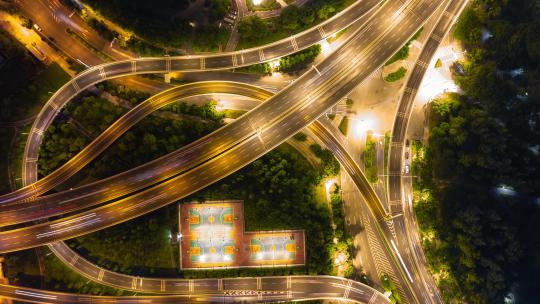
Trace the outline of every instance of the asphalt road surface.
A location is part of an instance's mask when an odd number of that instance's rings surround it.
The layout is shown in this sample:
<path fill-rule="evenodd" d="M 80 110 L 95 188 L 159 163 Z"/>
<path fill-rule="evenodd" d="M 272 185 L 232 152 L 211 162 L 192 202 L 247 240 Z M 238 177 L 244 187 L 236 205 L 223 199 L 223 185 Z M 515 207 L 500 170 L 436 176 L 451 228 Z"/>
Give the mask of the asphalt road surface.
<path fill-rule="evenodd" d="M 372 24 L 362 30 L 365 36 L 373 36 L 373 39 L 368 37 L 362 42 L 358 35 L 334 55 L 329 56 L 335 60 L 327 60 L 309 72 L 284 91 L 250 113 L 269 104 L 274 100 L 291 96 L 298 99 L 303 99 L 303 104 L 298 105 L 277 121 L 267 126 L 264 115 L 259 117 L 252 115 L 252 120 L 247 121 L 252 124 L 250 130 L 256 132 L 245 139 L 241 145 L 236 145 L 217 157 L 197 167 L 197 171 L 205 171 L 205 166 L 215 166 L 210 168 L 223 168 L 224 172 L 219 172 L 214 176 L 204 175 L 200 183 L 211 182 L 212 179 L 220 178 L 220 174 L 227 174 L 242 167 L 252 159 L 261 155 L 287 138 L 291 136 L 308 123 L 316 118 L 336 102 L 332 98 L 344 97 L 349 90 L 350 86 L 356 84 L 366 76 L 363 71 L 372 71 L 374 67 L 379 66 L 415 32 L 439 4 L 427 3 L 420 1 L 410 1 L 402 6 L 389 2 L 374 19 Z M 77 225 L 70 224 L 79 220 L 67 219 L 70 229 L 58 228 L 66 225 L 66 220 L 62 220 L 57 223 L 51 223 L 52 230 L 34 234 L 38 238 L 46 239 L 60 235 L 70 234 L 77 230 L 95 229 L 91 226 L 103 226 L 110 218 L 103 218 L 91 213 L 87 213 L 78 218 L 86 217 Z M 153 195 L 144 197 L 146 190 L 134 196 L 142 195 L 143 202 L 120 211 L 131 213 L 133 209 L 146 210 L 158 208 L 152 203 L 161 200 L 166 201 L 165 197 L 172 191 L 166 191 L 170 181 L 181 181 L 174 178 L 150 189 Z M 318 93 L 306 96 L 305 92 L 294 92 L 310 86 Z M 249 155 L 245 159 L 237 160 L 228 158 L 231 153 L 237 155 Z M 371 210 L 381 218 L 387 217 L 376 206 Z M 119 218 L 129 218 L 137 215 L 128 215 L 120 214 L 111 218 L 115 221 Z M 355 57 L 359 53 L 366 53 L 362 61 Z M 377 44 L 387 48 L 373 52 Z M 389 38 L 382 43 L 370 43 L 382 39 L 382 37 Z M 286 106 L 292 106 L 290 99 L 284 98 L 290 102 L 285 102 Z M 399 34 L 395 27 L 401 21 Z M 12 234 L 11 238 L 5 238 L 1 240 L 17 239 Z M 188 187 L 179 191 L 192 191 Z M 253 128 L 254 121 L 256 126 L 265 126 Z M 16 235 L 27 227 L 17 231 Z M 286 128 L 287 124 L 291 124 L 290 128 Z M 75 83 L 74 90 L 79 85 Z M 242 148 L 249 153 L 243 153 Z M 398 21 L 388 22 L 395 19 Z M 50 226 L 47 224 L 39 226 Z M 349 58 L 349 62 L 344 61 Z"/>

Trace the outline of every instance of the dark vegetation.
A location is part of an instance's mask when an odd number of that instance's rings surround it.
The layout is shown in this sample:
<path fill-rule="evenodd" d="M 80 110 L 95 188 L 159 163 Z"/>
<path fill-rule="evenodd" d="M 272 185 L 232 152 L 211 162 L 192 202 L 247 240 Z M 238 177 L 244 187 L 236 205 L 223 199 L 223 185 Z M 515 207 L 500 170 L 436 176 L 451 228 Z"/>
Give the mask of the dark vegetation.
<path fill-rule="evenodd" d="M 222 124 L 216 121 L 180 120 L 167 119 L 151 115 L 145 118 L 134 127 L 123 135 L 109 148 L 77 176 L 81 178 L 103 178 L 112 174 L 123 171 L 156 158 L 164 154 L 171 152 L 188 143 L 218 128 Z M 70 103 L 59 117 L 47 131 L 40 152 L 38 169 L 41 175 L 46 175 L 68 160 L 119 117 L 127 111 L 110 103 L 109 101 L 91 96 L 87 96 L 76 102 Z M 85 135 L 90 134 L 90 138 Z"/>
<path fill-rule="evenodd" d="M 69 76 L 56 64 L 46 66 L 35 58 L 17 41 L 6 32 L 0 28 L 0 55 L 2 59 L 0 63 L 0 90 L 2 94 L 0 97 L 0 121 L 6 122 L 13 121 L 29 117 L 37 113 L 41 107 L 56 90 L 69 80 Z"/>
<path fill-rule="evenodd" d="M 293 4 L 288 6 L 282 10 L 280 17 L 263 20 L 255 16 L 248 17 L 239 23 L 239 31 L 240 37 L 239 48 L 244 48 L 251 47 L 284 38 L 308 28 L 329 18 L 349 5 L 352 1 L 344 0 L 314 0 L 307 2 L 304 6 L 300 7 Z"/>
<path fill-rule="evenodd" d="M 365 168 L 365 173 L 368 180 L 372 183 L 376 183 L 378 180 L 378 169 L 377 162 L 376 143 L 372 136 L 368 134 L 366 141 L 366 146 L 365 150 L 362 154 L 362 160 L 364 164 Z"/>
<path fill-rule="evenodd" d="M 313 62 L 316 57 L 320 54 L 321 50 L 321 45 L 317 44 L 306 49 L 301 51 L 281 58 L 279 64 L 279 70 L 285 72 L 292 72 L 300 70 L 305 68 L 309 64 Z"/>
<path fill-rule="evenodd" d="M 539 204 L 540 190 L 540 158 L 537 151 L 540 146 L 540 31 L 539 8 L 537 1 L 527 0 L 493 1 L 477 0 L 462 14 L 454 35 L 462 41 L 468 50 L 463 75 L 456 78 L 465 95 L 448 95 L 434 102 L 431 115 L 431 130 L 428 148 L 415 147 L 413 173 L 422 177 L 416 181 L 417 212 L 424 237 L 423 242 L 433 271 L 438 274 L 440 287 L 446 302 L 487 303 L 502 303 L 504 297 L 513 294 L 519 303 L 536 303 L 539 297 L 538 278 L 540 274 L 540 208 Z M 502 186 L 514 191 L 500 191 Z"/>
<path fill-rule="evenodd" d="M 407 69 L 403 67 L 400 67 L 399 69 L 395 71 L 390 73 L 386 76 L 384 78 L 385 81 L 388 82 L 395 82 L 401 79 L 406 75 Z"/>
<path fill-rule="evenodd" d="M 230 8 L 231 2 L 227 0 L 205 0 L 203 7 L 203 16 L 198 16 L 196 26 L 192 27 L 189 23 L 195 21 L 195 16 L 182 17 L 182 12 L 189 7 L 190 1 L 186 0 L 158 0 L 154 1 L 136 0 L 85 0 L 84 2 L 103 15 L 127 29 L 134 32 L 139 39 L 130 39 L 127 43 L 130 49 L 146 55 L 154 55 L 163 51 L 162 47 L 181 48 L 191 44 L 195 51 L 215 51 L 220 45 L 224 46 L 228 37 L 228 32 L 223 26 L 219 27 L 218 21 L 222 19 Z M 110 31 L 104 35 L 108 37 L 114 37 L 114 32 Z M 101 33 L 106 32 L 102 28 Z M 100 25 L 94 24 L 95 28 Z"/>

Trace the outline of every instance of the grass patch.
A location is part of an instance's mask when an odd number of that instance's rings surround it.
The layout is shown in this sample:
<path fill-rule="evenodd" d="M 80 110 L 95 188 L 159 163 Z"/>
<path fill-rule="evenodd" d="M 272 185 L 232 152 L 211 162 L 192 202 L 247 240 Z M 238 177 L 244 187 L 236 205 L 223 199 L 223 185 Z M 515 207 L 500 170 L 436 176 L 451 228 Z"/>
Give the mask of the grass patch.
<path fill-rule="evenodd" d="M 373 140 L 371 135 L 368 135 L 366 139 L 366 148 L 362 155 L 362 158 L 365 166 L 366 176 L 369 182 L 374 183 L 378 182 L 377 154 L 376 156 L 376 142 Z"/>
<path fill-rule="evenodd" d="M 345 116 L 340 123 L 338 127 L 342 134 L 345 134 L 343 135 L 347 136 L 349 127 L 349 121 L 348 117 Z"/>
<path fill-rule="evenodd" d="M 384 142 L 384 175 L 385 175 L 384 179 L 386 187 L 388 186 L 387 184 L 388 180 L 386 177 L 388 176 L 388 172 L 389 164 L 388 162 L 390 149 L 391 139 L 391 133 L 392 132 L 388 131 L 386 133 L 385 131 Z"/>
<path fill-rule="evenodd" d="M 390 73 L 386 76 L 384 78 L 385 81 L 391 83 L 391 82 L 395 82 L 401 79 L 406 75 L 407 69 L 403 67 L 400 67 L 399 69 L 391 73 Z"/>
<path fill-rule="evenodd" d="M 294 139 L 301 142 L 305 142 L 307 140 L 307 136 L 306 134 L 302 132 L 299 132 L 293 136 Z"/>

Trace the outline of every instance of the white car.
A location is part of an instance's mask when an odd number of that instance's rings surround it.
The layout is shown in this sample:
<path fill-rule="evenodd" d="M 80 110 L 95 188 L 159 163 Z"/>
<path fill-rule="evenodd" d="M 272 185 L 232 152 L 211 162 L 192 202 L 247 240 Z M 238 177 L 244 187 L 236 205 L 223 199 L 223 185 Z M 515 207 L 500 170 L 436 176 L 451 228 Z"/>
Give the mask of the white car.
<path fill-rule="evenodd" d="M 41 32 L 42 32 L 41 26 L 40 28 L 37 24 L 34 24 L 33 26 L 36 31 Z"/>
<path fill-rule="evenodd" d="M 404 167 L 404 172 L 405 174 L 409 174 L 410 170 L 410 168 L 408 164 L 407 163 Z"/>

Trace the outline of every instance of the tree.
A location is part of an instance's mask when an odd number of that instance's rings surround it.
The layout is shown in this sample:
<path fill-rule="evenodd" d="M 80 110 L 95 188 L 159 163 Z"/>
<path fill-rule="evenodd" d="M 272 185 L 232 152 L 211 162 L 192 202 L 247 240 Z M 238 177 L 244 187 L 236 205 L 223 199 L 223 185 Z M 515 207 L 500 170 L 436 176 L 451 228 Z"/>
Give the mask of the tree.
<path fill-rule="evenodd" d="M 330 4 L 326 4 L 319 8 L 317 14 L 320 20 L 325 20 L 328 18 L 335 12 L 335 8 L 331 5 Z"/>
<path fill-rule="evenodd" d="M 282 10 L 280 17 L 281 23 L 284 28 L 288 29 L 293 30 L 299 27 L 299 23 L 301 12 L 300 8 L 293 4 L 286 7 Z"/>
<path fill-rule="evenodd" d="M 309 7 L 305 7 L 307 8 L 304 8 L 301 15 L 301 19 L 302 23 L 306 26 L 313 24 L 313 23 L 315 20 L 315 13 L 313 9 Z"/>
<path fill-rule="evenodd" d="M 254 15 L 255 16 L 250 16 L 244 19 L 239 23 L 238 28 L 239 33 L 242 38 L 248 41 L 254 41 L 260 39 L 264 37 L 268 34 L 268 29 L 265 22 L 259 17 Z"/>

